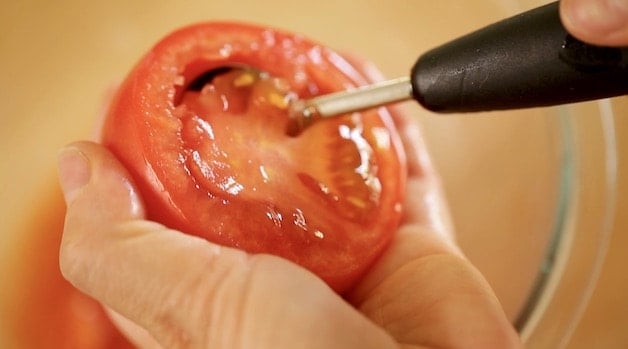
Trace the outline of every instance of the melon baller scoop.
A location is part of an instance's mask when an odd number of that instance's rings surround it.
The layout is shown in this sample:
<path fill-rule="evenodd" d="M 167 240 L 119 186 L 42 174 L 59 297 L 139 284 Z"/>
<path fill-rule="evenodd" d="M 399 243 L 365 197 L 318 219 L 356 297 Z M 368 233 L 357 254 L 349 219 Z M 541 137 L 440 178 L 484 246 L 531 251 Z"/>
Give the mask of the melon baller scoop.
<path fill-rule="evenodd" d="M 410 76 L 382 82 L 353 89 L 296 101 L 290 107 L 290 113 L 299 132 L 317 120 L 407 100 L 414 100 L 428 110 L 440 113 L 472 112 L 540 107 L 580 102 L 624 95 L 628 94 L 628 47 L 602 47 L 583 43 L 567 33 L 559 17 L 558 2 L 554 2 L 496 23 L 431 50 L 420 56 L 411 70 Z"/>

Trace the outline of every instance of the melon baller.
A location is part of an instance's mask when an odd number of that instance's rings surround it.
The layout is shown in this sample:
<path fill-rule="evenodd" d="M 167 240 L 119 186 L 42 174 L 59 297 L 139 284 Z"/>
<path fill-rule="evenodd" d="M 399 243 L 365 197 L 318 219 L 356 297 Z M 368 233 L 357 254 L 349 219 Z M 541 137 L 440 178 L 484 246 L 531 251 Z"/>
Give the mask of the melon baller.
<path fill-rule="evenodd" d="M 317 120 L 408 100 L 414 100 L 428 110 L 440 113 L 472 112 L 540 107 L 580 102 L 624 95 L 628 94 L 628 47 L 604 47 L 591 45 L 578 40 L 567 33 L 560 20 L 558 2 L 554 2 L 496 23 L 431 50 L 420 56 L 411 70 L 410 76 L 382 82 L 353 89 L 296 101 L 290 106 L 290 113 L 299 131 Z"/>

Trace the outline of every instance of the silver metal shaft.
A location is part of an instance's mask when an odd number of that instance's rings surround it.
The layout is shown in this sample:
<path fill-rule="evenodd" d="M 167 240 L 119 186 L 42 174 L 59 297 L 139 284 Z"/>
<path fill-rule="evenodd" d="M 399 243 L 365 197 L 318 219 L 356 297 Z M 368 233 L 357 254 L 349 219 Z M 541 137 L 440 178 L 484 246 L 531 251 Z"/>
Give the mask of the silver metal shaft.
<path fill-rule="evenodd" d="M 409 78 L 405 77 L 381 82 L 353 89 L 315 97 L 307 100 L 297 102 L 293 106 L 295 116 L 308 118 L 314 116 L 324 118 L 363 110 L 385 105 L 410 99 L 412 98 L 412 86 Z"/>

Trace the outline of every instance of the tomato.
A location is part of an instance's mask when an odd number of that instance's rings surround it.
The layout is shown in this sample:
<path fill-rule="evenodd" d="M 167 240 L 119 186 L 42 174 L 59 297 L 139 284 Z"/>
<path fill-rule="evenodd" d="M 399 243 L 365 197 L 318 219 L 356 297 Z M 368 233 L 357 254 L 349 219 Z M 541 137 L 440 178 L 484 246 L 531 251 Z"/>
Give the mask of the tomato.
<path fill-rule="evenodd" d="M 303 37 L 274 29 L 236 23 L 203 23 L 181 29 L 164 38 L 134 68 L 120 87 L 106 117 L 101 140 L 130 170 L 146 203 L 149 218 L 187 233 L 203 237 L 213 242 L 255 253 L 268 253 L 284 257 L 309 269 L 340 293 L 351 287 L 384 250 L 400 220 L 405 182 L 405 158 L 389 112 L 383 108 L 316 122 L 297 136 L 287 135 L 290 121 L 287 108 L 292 100 L 367 84 L 368 79 L 337 53 Z"/>

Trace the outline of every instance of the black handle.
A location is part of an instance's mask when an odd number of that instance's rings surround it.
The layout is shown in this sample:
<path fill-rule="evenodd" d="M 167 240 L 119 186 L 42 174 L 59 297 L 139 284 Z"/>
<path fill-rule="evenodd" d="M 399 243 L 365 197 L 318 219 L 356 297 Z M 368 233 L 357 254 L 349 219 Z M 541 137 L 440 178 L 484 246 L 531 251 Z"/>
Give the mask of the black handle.
<path fill-rule="evenodd" d="M 412 70 L 411 76 L 414 98 L 427 109 L 438 112 L 466 112 L 535 107 L 564 104 L 628 94 L 628 47 L 603 47 L 586 44 L 570 36 L 563 27 L 559 17 L 557 1 L 494 24 L 425 53 L 418 60 Z"/>

